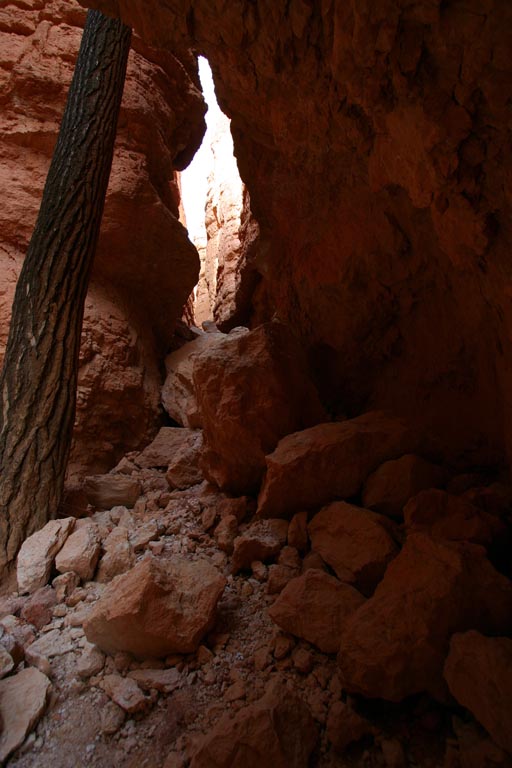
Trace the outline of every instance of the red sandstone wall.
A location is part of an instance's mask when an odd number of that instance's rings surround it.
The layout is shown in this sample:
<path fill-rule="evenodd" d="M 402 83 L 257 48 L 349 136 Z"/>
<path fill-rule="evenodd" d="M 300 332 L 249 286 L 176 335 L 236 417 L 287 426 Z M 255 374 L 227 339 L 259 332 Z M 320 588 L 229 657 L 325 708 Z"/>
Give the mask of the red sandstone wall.
<path fill-rule="evenodd" d="M 476 463 L 499 459 L 511 434 L 509 397 L 511 381 L 510 226 L 511 145 L 507 138 L 512 8 L 505 0 L 382 0 L 376 2 L 336 0 L 261 0 L 249 3 L 222 3 L 217 0 L 151 0 L 87 0 L 87 4 L 123 15 L 149 42 L 175 50 L 192 46 L 211 60 L 221 105 L 232 119 L 236 156 L 262 231 L 257 265 L 262 278 L 253 301 L 257 320 L 274 313 L 298 329 L 307 343 L 334 409 L 355 412 L 362 406 L 387 406 L 402 412 L 427 433 L 429 445 L 452 458 Z"/>
<path fill-rule="evenodd" d="M 204 104 L 199 91 L 195 61 L 187 56 L 182 63 L 169 53 L 154 51 L 135 38 L 130 57 L 115 154 L 92 283 L 87 302 L 82 342 L 75 437 L 70 469 L 71 476 L 110 467 L 126 450 L 140 446 L 153 434 L 159 415 L 161 372 L 159 367 L 172 335 L 174 322 L 198 276 L 198 257 L 178 219 L 179 194 L 174 181 L 174 168 L 181 168 L 195 152 L 204 131 Z M 3 191 L 0 209 L 0 365 L 3 356 L 15 283 L 33 227 L 80 41 L 85 12 L 76 2 L 21 0 L 0 7 L 0 185 Z"/>

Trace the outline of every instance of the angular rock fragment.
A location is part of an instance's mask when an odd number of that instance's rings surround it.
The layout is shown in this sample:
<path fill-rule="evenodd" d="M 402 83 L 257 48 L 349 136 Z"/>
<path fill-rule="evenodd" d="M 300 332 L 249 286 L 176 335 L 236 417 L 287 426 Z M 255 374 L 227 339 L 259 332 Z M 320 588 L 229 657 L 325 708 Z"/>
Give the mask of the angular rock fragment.
<path fill-rule="evenodd" d="M 115 506 L 120 505 L 132 508 L 139 497 L 141 493 L 141 486 L 139 482 L 126 475 L 120 474 L 107 474 L 90 476 L 85 478 L 83 487 L 89 503 L 100 510 L 108 510 Z"/>
<path fill-rule="evenodd" d="M 130 545 L 135 553 L 142 550 L 152 541 L 156 540 L 165 531 L 165 527 L 161 521 L 151 519 L 136 528 L 129 536 Z"/>
<path fill-rule="evenodd" d="M 362 499 L 364 507 L 398 520 L 402 519 L 404 507 L 408 500 L 423 490 L 442 487 L 447 479 L 447 474 L 444 469 L 413 454 L 407 454 L 398 459 L 385 462 L 368 478 L 363 489 Z"/>
<path fill-rule="evenodd" d="M 215 568 L 205 561 L 199 560 L 191 562 L 181 557 L 163 560 L 148 556 L 126 573 L 117 577 L 109 584 L 85 621 L 84 628 L 88 640 L 109 653 L 125 651 L 142 658 L 147 657 L 158 658 L 174 653 L 190 653 L 196 650 L 202 638 L 211 627 L 215 617 L 216 607 L 227 581 Z"/>
<path fill-rule="evenodd" d="M 336 653 L 339 649 L 341 630 L 344 623 L 353 612 L 365 602 L 364 597 L 355 589 L 320 570 L 310 569 L 300 576 L 290 581 L 268 611 L 271 618 L 284 631 L 308 641 L 324 653 Z"/>
<path fill-rule="evenodd" d="M 77 662 L 76 671 L 78 676 L 84 679 L 87 679 L 99 673 L 103 669 L 105 662 L 105 655 L 97 648 L 94 645 L 87 643 L 83 650 L 81 655 Z"/>
<path fill-rule="evenodd" d="M 203 740 L 192 757 L 190 768 L 234 768 L 240 766 L 247 768 L 260 768 L 265 765 L 274 768 L 308 768 L 309 759 L 317 740 L 317 733 L 313 719 L 306 705 L 297 695 L 283 684 L 278 681 L 270 685 L 262 699 L 255 703 L 241 709 L 232 717 L 226 714 Z"/>
<path fill-rule="evenodd" d="M 374 411 L 341 423 L 324 423 L 284 437 L 273 452 L 266 456 L 267 470 L 258 500 L 258 515 L 262 517 L 291 517 L 296 510 L 319 507 L 337 498 L 349 498 L 357 493 L 370 473 L 383 462 L 403 454 L 410 446 L 412 441 L 408 430 L 403 422 L 382 412 Z"/>
<path fill-rule="evenodd" d="M 470 631 L 453 635 L 450 642 L 450 648 L 444 669 L 444 675 L 451 693 L 460 704 L 469 709 L 498 745 L 512 755 L 512 730 L 511 725 L 512 703 L 512 639 L 503 637 L 486 637 L 476 631 Z"/>
<path fill-rule="evenodd" d="M 447 688 L 441 673 L 451 634 L 475 627 L 482 631 L 505 634 L 512 630 L 512 584 L 491 566 L 482 548 L 472 544 L 435 542 L 423 533 L 409 536 L 402 551 L 389 566 L 374 595 L 349 618 L 342 629 L 338 660 L 346 690 L 369 697 L 396 701 L 425 690 L 441 700 L 447 696 Z"/>
<path fill-rule="evenodd" d="M 103 583 L 110 581 L 115 577 L 129 570 L 135 562 L 135 558 L 129 538 L 128 531 L 124 526 L 117 526 L 109 535 L 103 543 L 104 553 L 99 563 L 98 571 L 96 580 Z"/>
<path fill-rule="evenodd" d="M 80 582 L 78 575 L 74 572 L 70 571 L 61 574 L 53 579 L 52 584 L 59 602 L 63 601 L 72 594 L 72 593 L 78 586 Z"/>
<path fill-rule="evenodd" d="M 110 735 L 115 733 L 120 729 L 124 722 L 126 715 L 125 711 L 113 701 L 108 701 L 101 709 L 100 715 L 101 719 L 101 725 L 100 725 L 102 733 Z"/>
<path fill-rule="evenodd" d="M 227 515 L 221 519 L 215 530 L 214 534 L 218 547 L 229 555 L 233 552 L 234 542 L 238 532 L 238 523 L 237 518 L 233 515 Z"/>
<path fill-rule="evenodd" d="M 233 574 L 250 567 L 251 563 L 255 561 L 263 561 L 275 557 L 286 543 L 288 523 L 281 520 L 268 520 L 254 522 L 240 536 L 235 539 L 232 561 Z"/>
<path fill-rule="evenodd" d="M 43 656 L 47 658 L 51 658 L 55 656 L 61 656 L 74 650 L 73 642 L 68 634 L 57 629 L 53 629 L 41 635 L 35 641 L 26 647 L 25 651 L 26 659 L 30 662 L 32 656 Z"/>
<path fill-rule="evenodd" d="M 273 564 L 268 567 L 267 592 L 269 595 L 278 594 L 283 590 L 290 581 L 299 575 L 299 568 L 290 567 L 285 565 L 277 564 Z"/>
<path fill-rule="evenodd" d="M 221 518 L 228 516 L 235 516 L 238 522 L 241 523 L 243 519 L 253 512 L 255 508 L 254 500 L 252 498 L 245 496 L 235 498 L 223 497 L 221 495 L 221 498 L 216 505 L 218 513 Z"/>
<path fill-rule="evenodd" d="M 182 681 L 181 673 L 175 668 L 169 669 L 139 669 L 129 672 L 128 676 L 134 680 L 144 690 L 148 691 L 153 689 L 165 693 L 169 693 L 179 687 Z"/>
<path fill-rule="evenodd" d="M 152 702 L 141 690 L 134 680 L 130 678 L 124 678 L 119 675 L 111 674 L 105 676 L 101 682 L 101 687 L 110 698 L 116 704 L 126 712 L 132 714 L 145 711 Z"/>
<path fill-rule="evenodd" d="M 25 604 L 21 612 L 20 617 L 38 629 L 40 629 L 51 621 L 53 613 L 53 609 L 57 603 L 57 594 L 52 587 L 48 586 L 41 588 L 32 594 Z"/>
<path fill-rule="evenodd" d="M 17 564 L 17 577 L 19 593 L 31 593 L 44 586 L 48 583 L 55 557 L 74 527 L 76 521 L 74 517 L 70 517 L 62 519 L 50 521 L 41 529 L 25 540 L 18 555 Z"/>
<path fill-rule="evenodd" d="M 334 502 L 320 511 L 309 524 L 308 529 L 311 541 L 312 551 L 317 552 L 327 564 L 331 566 L 340 580 L 353 585 L 366 595 L 372 594 L 383 575 L 388 564 L 398 552 L 398 547 L 381 522 L 381 516 L 362 508 L 342 502 Z"/>
<path fill-rule="evenodd" d="M 15 675 L 0 681 L 0 715 L 3 728 L 0 738 L 0 763 L 2 763 L 19 747 L 36 724 L 44 712 L 46 705 L 47 696 L 51 686 L 49 679 L 37 669 L 31 667 L 22 670 Z"/>
<path fill-rule="evenodd" d="M 74 572 L 84 581 L 92 580 L 101 551 L 99 530 L 97 524 L 87 522 L 76 529 L 68 538 L 56 558 L 55 563 L 57 570 L 61 573 Z"/>
<path fill-rule="evenodd" d="M 23 660 L 25 647 L 31 644 L 35 639 L 35 633 L 34 626 L 15 616 L 11 615 L 3 617 L 0 623 L 0 634 L 2 643 L 13 657 L 15 664 Z"/>
<path fill-rule="evenodd" d="M 193 446 L 201 436 L 201 432 L 184 428 L 162 427 L 157 434 L 153 441 L 141 452 L 135 456 L 133 460 L 139 467 L 148 469 L 155 468 L 166 469 L 173 460 L 177 452 L 187 446 Z"/>
<path fill-rule="evenodd" d="M 172 459 L 169 463 L 166 475 L 167 481 L 171 489 L 185 489 L 203 482 L 204 478 L 200 464 L 203 445 L 203 438 L 201 432 L 195 432 L 193 439 L 176 451 Z"/>

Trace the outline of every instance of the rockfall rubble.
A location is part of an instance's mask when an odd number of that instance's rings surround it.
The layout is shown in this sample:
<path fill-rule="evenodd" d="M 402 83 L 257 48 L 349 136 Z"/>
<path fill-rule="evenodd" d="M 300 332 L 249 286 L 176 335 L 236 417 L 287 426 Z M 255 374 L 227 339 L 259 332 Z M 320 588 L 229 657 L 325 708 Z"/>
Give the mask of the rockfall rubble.
<path fill-rule="evenodd" d="M 0 759 L 13 768 L 249 768 L 511 768 L 512 486 L 510 478 L 512 350 L 509 99 L 511 6 L 500 0 L 377 0 L 370 2 L 274 0 L 228 3 L 211 0 L 82 0 L 128 21 L 135 30 L 111 183 L 83 327 L 75 436 L 62 515 L 26 540 L 17 559 L 17 592 L 0 596 Z M 0 215 L 0 345 L 5 343 L 10 300 L 35 217 L 83 22 L 78 2 L 14 0 L 0 4 L 0 175 L 6 191 Z M 236 158 L 244 185 L 243 209 L 233 217 L 211 190 L 207 213 L 211 245 L 221 243 L 214 316 L 197 329 L 177 320 L 198 276 L 198 256 L 179 220 L 180 194 L 176 171 L 184 168 L 202 139 L 204 107 L 196 70 L 200 53 L 210 59 L 219 101 L 231 121 Z M 193 323 L 190 299 L 182 316 Z"/>
<path fill-rule="evenodd" d="M 0 670 L 7 691 L 24 690 L 25 676 L 39 686 L 32 710 L 11 712 L 13 741 L 5 742 L 15 768 L 70 764 L 59 759 L 66 739 L 66 761 L 127 767 L 133 759 L 174 767 L 261 765 L 266 756 L 275 764 L 334 768 L 340 765 L 402 766 L 480 768 L 476 758 L 507 768 L 509 691 L 507 661 L 510 648 L 512 582 L 492 566 L 483 547 L 475 543 L 474 515 L 492 516 L 467 500 L 483 499 L 505 531 L 510 524 L 508 508 L 498 506 L 492 489 L 464 488 L 460 496 L 433 489 L 421 492 L 406 504 L 404 524 L 342 500 L 295 514 L 291 521 L 256 516 L 255 499 L 231 496 L 203 481 L 184 490 L 170 488 L 167 477 L 179 428 L 170 428 L 139 453 L 131 453 L 101 481 L 106 496 L 122 476 L 141 491 L 132 506 L 88 507 L 88 519 L 54 521 L 28 539 L 18 562 L 19 593 L 0 602 Z M 450 727 L 451 693 L 463 708 L 464 725 L 455 719 Z M 27 572 L 26 552 L 37 555 Z M 75 729 L 72 739 L 66 735 L 69 722 Z M 185 442 L 191 432 L 182 427 Z"/>

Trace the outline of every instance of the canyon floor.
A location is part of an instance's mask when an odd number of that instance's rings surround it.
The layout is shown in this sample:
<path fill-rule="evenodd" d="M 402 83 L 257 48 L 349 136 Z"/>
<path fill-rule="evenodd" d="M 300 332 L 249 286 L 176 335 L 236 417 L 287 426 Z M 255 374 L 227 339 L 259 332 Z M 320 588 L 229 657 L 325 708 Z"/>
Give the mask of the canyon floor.
<path fill-rule="evenodd" d="M 271 682 L 278 679 L 288 684 L 309 708 L 319 735 L 309 764 L 323 768 L 350 766 L 393 768 L 412 766 L 431 768 L 459 764 L 448 759 L 458 754 L 459 743 L 452 726 L 452 717 L 459 726 L 459 739 L 464 739 L 464 714 L 456 707 L 443 707 L 427 696 L 417 696 L 397 705 L 345 696 L 334 655 L 321 653 L 312 645 L 280 631 L 266 611 L 276 599 L 282 577 L 279 562 L 297 560 L 294 549 L 285 545 L 280 554 L 233 576 L 227 543 L 214 536 L 215 507 L 227 499 L 205 483 L 184 491 L 168 492 L 164 471 L 143 469 L 138 473 L 143 492 L 132 510 L 117 506 L 111 511 L 98 512 L 77 524 L 93 522 L 104 536 L 116 527 L 130 525 L 130 539 L 137 542 L 136 560 L 180 556 L 192 561 L 204 558 L 225 574 L 227 581 L 214 624 L 196 653 L 140 662 L 126 653 L 93 656 L 81 625 L 107 585 L 92 580 L 64 595 L 62 591 L 48 603 L 48 586 L 28 598 L 4 597 L 3 613 L 21 612 L 40 627 L 34 634 L 39 648 L 32 653 L 32 662 L 51 677 L 49 704 L 41 720 L 6 764 L 13 768 L 74 768 L 78 766 L 170 768 L 187 765 L 197 745 L 226 712 L 239 717 L 247 705 L 260 699 Z M 110 699 L 103 687 L 104 678 L 112 674 L 126 680 L 134 671 L 150 669 L 154 678 L 141 684 L 137 701 L 125 706 L 131 714 Z M 340 752 L 335 749 L 337 725 L 335 705 L 340 702 L 356 714 L 352 735 L 356 741 Z M 238 534 L 250 525 L 251 504 L 249 500 L 246 520 L 240 524 Z M 262 736 L 257 730 L 247 737 L 256 741 Z M 172 669 L 171 681 L 162 673 Z M 303 568 L 307 556 L 297 564 Z"/>

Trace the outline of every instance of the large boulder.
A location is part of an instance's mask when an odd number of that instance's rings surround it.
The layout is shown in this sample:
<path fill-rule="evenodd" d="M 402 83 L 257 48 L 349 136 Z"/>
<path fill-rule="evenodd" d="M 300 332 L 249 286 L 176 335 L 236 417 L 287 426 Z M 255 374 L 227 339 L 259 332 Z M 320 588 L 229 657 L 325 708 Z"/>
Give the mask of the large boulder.
<path fill-rule="evenodd" d="M 368 478 L 363 489 L 362 500 L 365 507 L 398 520 L 402 519 L 403 513 L 403 508 L 409 499 L 425 489 L 442 487 L 447 479 L 447 474 L 444 469 L 414 454 L 407 454 L 398 459 L 385 462 Z"/>
<path fill-rule="evenodd" d="M 180 557 L 159 560 L 149 555 L 128 572 L 115 578 L 106 589 L 84 623 L 84 631 L 89 641 L 109 653 L 125 651 L 139 657 L 161 657 L 173 653 L 190 653 L 196 651 L 202 638 L 211 627 L 215 617 L 216 608 L 227 581 L 213 566 L 202 560 L 192 562 Z"/>
<path fill-rule="evenodd" d="M 336 653 L 339 647 L 342 626 L 347 618 L 364 603 L 365 599 L 356 589 L 339 581 L 322 570 L 310 569 L 288 583 L 268 611 L 270 617 L 283 630 L 311 643 L 324 653 Z"/>
<path fill-rule="evenodd" d="M 253 492 L 258 489 L 265 466 L 265 455 L 273 451 L 282 436 L 324 420 L 325 415 L 315 388 L 310 380 L 304 354 L 291 331 L 281 323 L 274 322 L 263 325 L 250 332 L 233 332 L 196 358 L 193 373 L 196 396 L 202 416 L 205 443 L 202 460 L 204 475 L 221 488 L 237 494 Z"/>
<path fill-rule="evenodd" d="M 382 412 L 368 412 L 354 419 L 338 423 L 324 423 L 284 437 L 273 452 L 266 457 L 267 472 L 258 498 L 258 514 L 263 517 L 290 517 L 298 509 L 319 507 L 337 498 L 345 499 L 355 495 L 371 472 L 384 461 L 402 455 L 411 444 L 411 436 L 404 423 Z"/>
<path fill-rule="evenodd" d="M 190 768 L 238 768 L 261 768 L 264 764 L 276 768 L 307 768 L 309 760 L 317 741 L 317 731 L 312 717 L 307 707 L 300 697 L 278 680 L 270 684 L 264 696 L 257 702 L 241 709 L 233 717 L 228 714 L 224 715 L 210 732 L 205 736 L 192 757 Z"/>
<path fill-rule="evenodd" d="M 74 516 L 62 519 L 50 521 L 41 529 L 24 541 L 17 558 L 17 577 L 18 589 L 20 593 L 30 593 L 34 592 L 48 583 L 55 558 L 73 529 L 76 523 Z"/>
<path fill-rule="evenodd" d="M 165 360 L 166 377 L 162 390 L 162 403 L 165 410 L 173 420 L 184 427 L 192 429 L 200 429 L 203 425 L 203 419 L 201 409 L 197 397 L 193 378 L 194 366 L 197 357 L 203 352 L 207 353 L 212 350 L 225 338 L 225 334 L 219 333 L 203 333 L 167 356 Z"/>
<path fill-rule="evenodd" d="M 369 697 L 397 701 L 416 693 L 426 691 L 443 700 L 448 693 L 443 677 L 443 666 L 452 633 L 474 628 L 487 632 L 505 634 L 512 629 L 512 585 L 508 579 L 495 571 L 487 559 L 483 548 L 468 543 L 438 542 L 423 534 L 410 535 L 401 552 L 389 566 L 374 595 L 349 618 L 342 630 L 338 659 L 346 690 Z"/>
<path fill-rule="evenodd" d="M 383 576 L 388 564 L 398 553 L 398 546 L 385 528 L 386 519 L 368 510 L 343 502 L 334 502 L 321 510 L 313 519 L 308 527 L 312 551 L 318 553 L 327 564 L 331 566 L 340 580 L 354 586 L 366 595 L 371 594 Z"/>
<path fill-rule="evenodd" d="M 451 638 L 449 651 L 444 670 L 445 677 L 452 694 L 460 704 L 470 710 L 475 717 L 485 728 L 496 743 L 512 755 L 512 733 L 511 724 L 512 702 L 512 639 L 503 637 L 486 637 L 474 630 L 464 633 L 456 634 Z"/>

